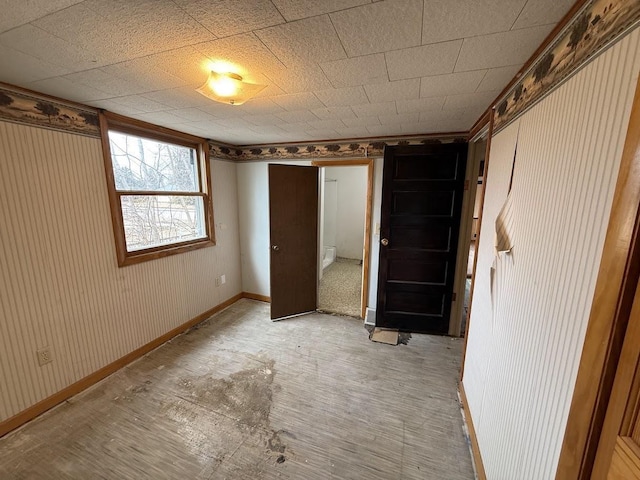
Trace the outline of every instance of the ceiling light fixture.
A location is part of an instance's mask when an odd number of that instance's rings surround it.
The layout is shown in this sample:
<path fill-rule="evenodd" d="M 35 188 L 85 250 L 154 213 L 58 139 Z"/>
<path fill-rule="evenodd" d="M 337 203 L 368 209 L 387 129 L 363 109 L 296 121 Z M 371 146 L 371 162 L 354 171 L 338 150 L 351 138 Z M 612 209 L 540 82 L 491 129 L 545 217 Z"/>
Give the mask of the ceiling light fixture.
<path fill-rule="evenodd" d="M 219 73 L 211 70 L 209 77 L 205 83 L 200 87 L 196 91 L 210 99 L 223 103 L 234 105 L 240 105 L 252 98 L 268 86 L 244 82 L 241 76 L 234 73 Z"/>

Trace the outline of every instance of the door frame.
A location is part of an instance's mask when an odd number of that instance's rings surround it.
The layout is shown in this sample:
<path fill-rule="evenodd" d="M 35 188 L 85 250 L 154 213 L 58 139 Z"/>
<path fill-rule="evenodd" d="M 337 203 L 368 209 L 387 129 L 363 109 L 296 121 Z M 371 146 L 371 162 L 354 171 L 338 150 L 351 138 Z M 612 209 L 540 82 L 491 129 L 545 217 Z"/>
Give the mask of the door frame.
<path fill-rule="evenodd" d="M 353 159 L 351 160 L 319 160 L 310 162 L 312 166 L 321 167 L 336 167 L 367 166 L 367 188 L 365 214 L 365 226 L 363 248 L 362 289 L 361 292 L 361 317 L 365 320 L 369 291 L 370 261 L 371 231 L 371 224 L 373 197 L 374 167 L 374 159 Z M 322 242 L 319 242 L 318 246 L 320 251 Z"/>
<path fill-rule="evenodd" d="M 452 303 L 449 331 L 449 336 L 460 337 L 462 326 L 462 314 L 464 306 L 464 297 L 469 253 L 470 249 L 474 210 L 478 183 L 477 181 L 480 164 L 480 158 L 484 157 L 485 161 L 483 185 L 486 185 L 486 173 L 488 162 L 488 149 L 485 148 L 484 156 L 478 154 L 476 144 L 482 140 L 488 143 L 489 119 L 485 113 L 486 122 L 473 137 L 468 140 L 468 150 L 467 165 L 465 175 L 465 185 L 461 215 L 461 220 L 459 233 L 456 271 L 454 279 L 454 285 L 455 299 Z M 472 270 L 472 283 L 470 289 L 470 296 L 469 313 L 470 311 L 474 280 L 479 238 L 479 233 L 476 242 L 476 253 Z M 481 223 L 482 206 L 479 211 L 478 223 Z M 469 319 L 467 315 L 466 327 L 468 332 Z M 484 203 L 484 195 L 481 196 L 480 203 Z"/>
<path fill-rule="evenodd" d="M 616 370 L 620 360 L 621 350 L 640 273 L 640 215 L 640 79 L 637 84 L 629 122 L 608 226 L 580 363 L 556 475 L 556 480 L 575 479 L 588 480 L 591 476 L 614 380 Z"/>

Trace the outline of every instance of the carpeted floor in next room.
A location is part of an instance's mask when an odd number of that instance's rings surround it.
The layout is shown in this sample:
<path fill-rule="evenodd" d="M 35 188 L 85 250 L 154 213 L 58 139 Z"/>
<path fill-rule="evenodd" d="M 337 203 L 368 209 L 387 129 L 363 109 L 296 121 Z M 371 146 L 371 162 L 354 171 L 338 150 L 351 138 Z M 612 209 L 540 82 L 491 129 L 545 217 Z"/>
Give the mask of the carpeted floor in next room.
<path fill-rule="evenodd" d="M 362 265 L 360 260 L 339 258 L 323 271 L 323 275 L 320 281 L 319 292 L 318 309 L 325 312 L 335 313 L 357 317 L 361 316 Z"/>

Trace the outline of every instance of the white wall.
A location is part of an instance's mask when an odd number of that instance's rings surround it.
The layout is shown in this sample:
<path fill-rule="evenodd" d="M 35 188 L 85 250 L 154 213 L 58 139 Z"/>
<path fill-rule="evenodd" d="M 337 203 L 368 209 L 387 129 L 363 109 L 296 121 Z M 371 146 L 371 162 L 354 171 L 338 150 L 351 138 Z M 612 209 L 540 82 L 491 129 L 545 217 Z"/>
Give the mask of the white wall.
<path fill-rule="evenodd" d="M 242 285 L 243 291 L 266 296 L 270 296 L 269 261 L 269 226 L 268 163 L 285 163 L 295 165 L 310 165 L 311 161 L 286 161 L 282 162 L 248 162 L 238 164 L 238 188 L 240 227 L 240 237 L 242 268 Z M 372 230 L 369 297 L 369 306 L 374 308 L 377 294 L 378 254 L 378 244 L 379 236 L 373 227 L 380 222 L 380 211 L 383 158 L 376 158 L 374 162 L 375 171 L 372 219 Z"/>
<path fill-rule="evenodd" d="M 338 216 L 338 182 L 330 177 L 326 177 L 323 183 L 323 194 L 321 200 L 323 202 L 323 215 L 320 216 L 323 218 L 323 225 L 322 246 L 337 247 Z"/>
<path fill-rule="evenodd" d="M 5 420 L 241 292 L 236 177 L 236 164 L 218 161 L 212 161 L 213 193 L 217 246 L 120 268 L 117 264 L 100 140 L 87 137 L 4 122 L 0 122 L 0 276 L 0 421 Z M 45 346 L 51 347 L 54 362 L 38 367 L 36 350 Z M 226 274 L 227 284 L 215 288 L 215 276 Z"/>
<path fill-rule="evenodd" d="M 338 257 L 363 260 L 364 233 L 365 227 L 367 184 L 367 166 L 350 166 L 348 167 L 325 167 L 326 178 L 336 179 L 337 191 L 336 242 Z"/>
<path fill-rule="evenodd" d="M 554 479 L 574 387 L 587 324 L 634 92 L 640 68 L 640 33 L 638 29 L 605 52 L 492 140 L 488 177 L 463 382 L 488 479 Z M 492 301 L 489 270 L 495 258 L 493 247 L 495 218 L 506 198 L 516 142 L 517 156 L 512 190 L 514 215 L 512 224 L 513 254 L 498 258 Z"/>

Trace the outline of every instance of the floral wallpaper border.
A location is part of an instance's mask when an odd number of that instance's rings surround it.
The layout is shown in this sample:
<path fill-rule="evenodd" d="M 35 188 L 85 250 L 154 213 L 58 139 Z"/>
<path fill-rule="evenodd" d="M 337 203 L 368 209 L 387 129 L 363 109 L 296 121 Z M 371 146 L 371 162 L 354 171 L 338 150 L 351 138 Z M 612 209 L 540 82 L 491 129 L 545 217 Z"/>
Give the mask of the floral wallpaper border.
<path fill-rule="evenodd" d="M 34 125 L 39 127 L 75 133 L 95 137 L 100 137 L 100 130 L 97 110 L 88 107 L 85 109 L 78 106 L 73 106 L 49 99 L 45 96 L 38 96 L 0 86 L 0 119 L 12 122 Z"/>
<path fill-rule="evenodd" d="M 640 22 L 640 0 L 589 0 L 585 4 L 558 36 L 538 58 L 520 80 L 496 104 L 494 115 L 494 134 L 504 128 L 518 116 L 559 85 L 562 81 L 575 72 L 591 58 L 615 42 Z"/>
<path fill-rule="evenodd" d="M 219 144 L 213 141 L 209 141 L 210 153 L 212 157 L 237 161 L 256 161 L 277 159 L 282 160 L 290 159 L 359 158 L 382 156 L 385 145 L 411 145 L 460 142 L 466 142 L 466 135 L 461 133 L 452 135 L 448 134 L 410 137 L 391 137 L 372 140 L 366 139 L 343 141 L 290 144 L 281 146 L 275 145 L 240 147 Z"/>

